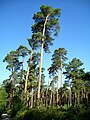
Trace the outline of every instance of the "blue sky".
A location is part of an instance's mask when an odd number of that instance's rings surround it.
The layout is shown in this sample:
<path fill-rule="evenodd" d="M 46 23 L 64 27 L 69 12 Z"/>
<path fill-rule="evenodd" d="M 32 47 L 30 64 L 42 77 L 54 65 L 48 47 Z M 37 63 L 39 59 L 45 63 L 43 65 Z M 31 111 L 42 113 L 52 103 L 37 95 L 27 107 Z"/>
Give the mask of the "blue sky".
<path fill-rule="evenodd" d="M 74 57 L 78 58 L 84 63 L 83 67 L 84 67 L 86 71 L 90 71 L 90 54 L 89 56 L 90 48 L 90 0 L 0 0 L 0 46 L 0 84 L 4 79 L 8 78 L 9 74 L 8 70 L 5 69 L 6 65 L 3 61 L 4 57 L 12 50 L 16 50 L 18 47 L 18 46 L 22 44 L 28 47 L 28 44 L 26 39 L 31 36 L 31 27 L 34 23 L 32 17 L 34 13 L 38 12 L 41 5 L 46 4 L 44 5 L 49 5 L 55 8 L 61 8 L 61 16 L 59 20 L 61 28 L 59 34 L 57 38 L 56 36 L 54 43 L 52 47 L 50 47 L 51 53 L 51 54 L 44 54 L 43 65 L 46 69 L 50 66 L 51 62 L 51 55 L 56 48 L 63 47 L 68 51 L 68 56 L 70 62 Z"/>

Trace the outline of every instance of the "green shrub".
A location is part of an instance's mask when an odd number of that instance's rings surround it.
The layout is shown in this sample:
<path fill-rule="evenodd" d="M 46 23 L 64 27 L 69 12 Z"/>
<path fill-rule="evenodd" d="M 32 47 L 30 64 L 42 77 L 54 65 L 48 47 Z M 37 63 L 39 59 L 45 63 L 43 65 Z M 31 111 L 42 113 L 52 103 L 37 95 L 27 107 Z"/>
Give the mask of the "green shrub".
<path fill-rule="evenodd" d="M 19 111 L 18 114 L 17 114 L 15 119 L 13 120 L 66 120 L 63 118 L 65 118 L 63 113 L 61 113 L 55 109 L 49 109 L 47 110 L 43 109 L 45 110 L 41 109 L 32 109 L 24 111 Z"/>
<path fill-rule="evenodd" d="M 17 114 L 13 120 L 90 120 L 90 106 L 71 106 L 73 107 L 69 107 L 68 109 L 57 108 L 59 109 L 54 108 L 50 108 L 46 109 L 47 108 L 34 109 L 36 108 L 32 109 L 26 109 L 24 108 L 17 112 Z"/>
<path fill-rule="evenodd" d="M 23 120 L 24 116 L 28 110 L 27 107 L 25 107 L 25 106 L 21 108 L 13 118 L 13 120 Z"/>
<path fill-rule="evenodd" d="M 21 110 L 19 109 L 22 109 L 24 105 L 23 104 L 23 103 L 19 97 L 18 96 L 14 96 L 13 101 L 12 108 L 8 110 L 8 113 L 11 117 L 12 119 L 15 115 L 16 117 L 17 112 Z"/>

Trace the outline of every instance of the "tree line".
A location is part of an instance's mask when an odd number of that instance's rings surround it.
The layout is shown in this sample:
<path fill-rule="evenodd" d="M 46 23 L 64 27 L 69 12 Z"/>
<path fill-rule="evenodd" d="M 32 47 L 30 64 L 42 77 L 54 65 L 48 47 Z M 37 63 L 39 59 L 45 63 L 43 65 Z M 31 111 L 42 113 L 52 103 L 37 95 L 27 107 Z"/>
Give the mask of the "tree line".
<path fill-rule="evenodd" d="M 45 75 L 44 73 L 45 69 L 42 65 L 43 61 L 43 54 L 46 53 L 50 53 L 50 46 L 52 46 L 55 39 L 54 36 L 57 36 L 60 29 L 59 20 L 59 18 L 61 14 L 61 9 L 57 8 L 55 9 L 50 6 L 48 6 L 42 5 L 40 8 L 40 12 L 38 12 L 33 15 L 34 25 L 31 26 L 32 35 L 31 37 L 27 39 L 30 49 L 23 45 L 21 45 L 15 50 L 14 50 L 7 54 L 3 61 L 7 63 L 6 69 L 10 71 L 10 77 L 3 81 L 3 85 L 5 90 L 6 91 L 8 100 L 7 101 L 7 105 L 5 102 L 5 104 L 8 109 L 11 108 L 15 108 L 16 105 L 19 105 L 18 109 L 19 108 L 21 104 L 29 108 L 35 108 L 37 107 L 38 109 L 43 106 L 44 107 L 53 107 L 72 106 L 88 103 L 90 102 L 90 72 L 85 72 L 84 68 L 82 66 L 83 64 L 81 60 L 77 58 L 73 58 L 69 63 L 67 62 L 68 58 L 67 55 L 67 51 L 66 49 L 61 47 L 54 50 L 54 52 L 52 55 L 51 61 L 52 61 L 51 65 L 48 69 L 49 79 L 47 79 L 48 83 L 49 84 L 45 84 Z M 63 80 L 63 75 L 65 76 L 65 80 Z M 26 71 L 26 67 L 27 65 L 27 69 Z M 20 103 L 17 102 L 20 101 Z"/>

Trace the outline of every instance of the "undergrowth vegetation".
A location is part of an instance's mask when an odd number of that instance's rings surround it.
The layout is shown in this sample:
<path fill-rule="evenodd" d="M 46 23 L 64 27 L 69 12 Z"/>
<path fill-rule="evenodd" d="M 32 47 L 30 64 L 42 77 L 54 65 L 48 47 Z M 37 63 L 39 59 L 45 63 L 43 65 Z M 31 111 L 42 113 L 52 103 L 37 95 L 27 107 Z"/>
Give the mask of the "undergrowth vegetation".
<path fill-rule="evenodd" d="M 66 108 L 65 107 L 63 108 L 64 107 L 58 108 L 51 108 L 53 107 L 49 108 L 43 108 L 37 109 L 35 108 L 31 109 L 25 108 L 25 107 L 18 111 L 17 113 L 13 118 L 13 120 L 90 120 L 90 105 L 82 105 L 78 106 L 73 106 Z"/>

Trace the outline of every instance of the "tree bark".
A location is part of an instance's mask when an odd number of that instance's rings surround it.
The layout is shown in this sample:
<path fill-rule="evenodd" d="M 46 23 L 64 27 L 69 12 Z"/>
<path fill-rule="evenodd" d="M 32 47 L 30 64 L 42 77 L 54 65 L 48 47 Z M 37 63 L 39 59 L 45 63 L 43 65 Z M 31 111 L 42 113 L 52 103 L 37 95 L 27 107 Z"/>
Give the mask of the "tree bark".
<path fill-rule="evenodd" d="M 75 107 L 77 103 L 76 98 L 77 98 L 76 95 L 76 90 L 74 94 L 75 98 Z"/>
<path fill-rule="evenodd" d="M 24 64 L 24 56 L 22 62 L 22 67 L 21 71 L 20 80 L 21 84 L 20 82 L 20 96 L 22 92 L 22 83 L 23 79 L 24 75 L 23 77 Z"/>
<path fill-rule="evenodd" d="M 52 103 L 52 91 L 51 89 L 50 100 L 50 106 Z"/>
<path fill-rule="evenodd" d="M 61 57 L 61 61 L 60 72 L 60 88 L 62 88 L 62 59 Z"/>
<path fill-rule="evenodd" d="M 12 78 L 10 78 L 10 97 L 9 106 L 11 109 L 12 99 L 13 95 L 12 86 Z"/>
<path fill-rule="evenodd" d="M 56 105 L 58 105 L 58 79 L 57 81 L 57 94 L 56 101 Z"/>
<path fill-rule="evenodd" d="M 88 102 L 88 91 L 86 94 L 87 104 Z"/>
<path fill-rule="evenodd" d="M 69 95 L 70 99 L 69 97 L 70 101 L 70 107 L 72 105 L 72 101 L 71 92 L 71 84 L 70 87 L 70 97 Z"/>
<path fill-rule="evenodd" d="M 31 94 L 32 92 L 31 99 L 31 109 L 33 106 L 33 87 L 32 85 L 32 89 Z"/>

